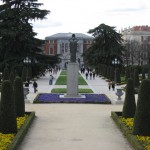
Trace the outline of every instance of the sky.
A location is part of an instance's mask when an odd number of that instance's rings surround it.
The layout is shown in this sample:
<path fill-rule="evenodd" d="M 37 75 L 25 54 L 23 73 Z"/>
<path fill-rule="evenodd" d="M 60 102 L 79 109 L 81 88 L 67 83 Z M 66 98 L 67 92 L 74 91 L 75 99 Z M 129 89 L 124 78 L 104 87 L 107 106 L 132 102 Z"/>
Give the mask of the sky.
<path fill-rule="evenodd" d="M 149 25 L 150 27 L 150 0 L 39 0 L 37 1 L 44 4 L 39 8 L 41 9 L 45 9 L 50 11 L 50 14 L 45 17 L 48 19 L 40 20 L 36 20 L 33 22 L 34 31 L 38 33 L 36 37 L 41 39 L 45 39 L 46 36 L 49 36 L 58 33 L 69 33 L 67 32 L 76 33 L 82 33 L 87 34 L 88 31 L 98 26 L 102 23 L 103 23 L 110 26 L 114 26 L 118 32 L 122 29 L 134 26 L 145 25 Z"/>

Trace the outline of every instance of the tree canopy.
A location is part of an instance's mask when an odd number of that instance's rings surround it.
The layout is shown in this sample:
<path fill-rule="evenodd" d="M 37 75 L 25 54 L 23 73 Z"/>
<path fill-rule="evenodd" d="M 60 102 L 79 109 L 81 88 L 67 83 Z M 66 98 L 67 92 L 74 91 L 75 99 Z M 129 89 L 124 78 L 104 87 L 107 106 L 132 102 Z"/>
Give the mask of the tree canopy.
<path fill-rule="evenodd" d="M 89 30 L 88 33 L 92 34 L 93 37 L 94 35 L 94 39 L 92 44 L 90 48 L 86 51 L 83 54 L 84 59 L 86 63 L 90 66 L 95 66 L 99 64 L 105 64 L 109 65 L 112 64 L 112 59 L 113 61 L 116 57 L 121 63 L 122 61 L 122 52 L 124 49 L 123 44 L 122 46 L 122 41 L 121 34 L 116 32 L 115 27 L 112 27 L 104 24 L 100 24 L 99 26 Z"/>
<path fill-rule="evenodd" d="M 0 54 L 1 52 L 0 59 L 0 63 L 1 65 L 6 64 L 18 64 L 23 61 L 23 59 L 28 55 L 31 59 L 35 58 L 38 53 L 42 54 L 41 45 L 43 44 L 43 40 L 38 39 L 34 37 L 38 34 L 34 32 L 33 27 L 31 21 L 34 20 L 34 21 L 38 19 L 43 20 L 41 19 L 46 19 L 46 15 L 47 15 L 51 12 L 47 10 L 42 10 L 38 8 L 44 4 L 36 2 L 39 0 L 0 0 L 4 3 L 0 6 Z"/>

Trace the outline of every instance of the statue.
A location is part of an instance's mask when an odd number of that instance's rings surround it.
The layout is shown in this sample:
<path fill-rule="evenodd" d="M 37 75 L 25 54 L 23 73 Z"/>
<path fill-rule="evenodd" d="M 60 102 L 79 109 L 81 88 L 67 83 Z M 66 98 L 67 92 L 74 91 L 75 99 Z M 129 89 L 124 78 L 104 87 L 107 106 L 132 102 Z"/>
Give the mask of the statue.
<path fill-rule="evenodd" d="M 75 34 L 72 34 L 72 38 L 68 41 L 70 41 L 70 62 L 76 62 L 76 58 L 77 46 L 77 41 L 78 41 L 75 36 Z"/>

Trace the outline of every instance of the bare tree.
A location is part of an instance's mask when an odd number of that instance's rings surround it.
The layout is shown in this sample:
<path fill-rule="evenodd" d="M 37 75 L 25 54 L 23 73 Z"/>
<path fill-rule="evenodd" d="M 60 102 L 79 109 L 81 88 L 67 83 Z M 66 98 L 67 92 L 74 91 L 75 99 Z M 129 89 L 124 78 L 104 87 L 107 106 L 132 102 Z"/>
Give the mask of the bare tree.
<path fill-rule="evenodd" d="M 125 64 L 126 62 L 127 66 L 129 65 L 133 65 L 135 64 L 139 65 L 141 64 L 141 60 L 143 59 L 142 55 L 143 57 L 143 53 L 141 43 L 135 40 L 126 40 L 124 45 L 125 45 L 126 50 L 124 55 L 125 57 Z"/>

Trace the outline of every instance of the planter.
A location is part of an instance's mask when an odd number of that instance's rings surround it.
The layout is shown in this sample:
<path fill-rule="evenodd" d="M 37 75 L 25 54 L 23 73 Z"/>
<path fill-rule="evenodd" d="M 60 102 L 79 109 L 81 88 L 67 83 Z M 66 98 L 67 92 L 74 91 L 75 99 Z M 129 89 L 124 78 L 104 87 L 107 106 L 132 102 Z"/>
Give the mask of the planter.
<path fill-rule="evenodd" d="M 143 145 L 138 141 L 132 133 L 132 131 L 127 128 L 124 124 L 119 117 L 120 116 L 122 116 L 122 112 L 111 112 L 111 116 L 112 118 L 123 133 L 126 137 L 129 142 L 135 150 L 145 150 Z"/>
<path fill-rule="evenodd" d="M 29 115 L 29 117 L 27 118 L 25 122 L 22 126 L 18 131 L 15 137 L 10 145 L 9 144 L 8 150 L 16 150 L 19 145 L 22 141 L 26 134 L 29 128 L 35 117 L 35 112 L 26 112 L 25 114 Z"/>
<path fill-rule="evenodd" d="M 118 100 L 121 100 L 121 96 L 123 95 L 122 89 L 117 89 L 117 92 L 115 93 L 118 97 Z"/>

